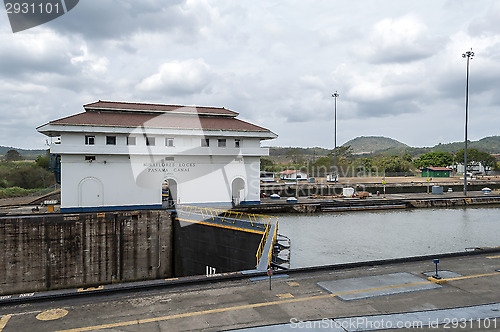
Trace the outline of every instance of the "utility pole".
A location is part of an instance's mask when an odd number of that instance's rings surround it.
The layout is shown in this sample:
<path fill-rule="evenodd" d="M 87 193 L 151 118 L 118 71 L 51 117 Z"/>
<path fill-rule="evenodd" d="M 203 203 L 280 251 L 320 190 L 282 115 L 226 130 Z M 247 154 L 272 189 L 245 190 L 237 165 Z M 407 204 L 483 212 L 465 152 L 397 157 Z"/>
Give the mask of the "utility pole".
<path fill-rule="evenodd" d="M 464 158 L 464 186 L 463 190 L 464 196 L 467 196 L 467 160 L 468 128 L 468 115 L 469 93 L 469 63 L 470 59 L 474 56 L 474 52 L 468 51 L 461 55 L 463 58 L 467 58 L 467 62 L 466 83 L 466 91 L 465 114 L 465 137 Z"/>
<path fill-rule="evenodd" d="M 332 94 L 332 97 L 335 98 L 334 118 L 334 181 L 336 184 L 337 180 L 337 150 L 336 152 L 337 146 L 336 136 L 337 128 L 337 97 L 339 97 L 339 95 L 336 90 L 336 92 Z"/>

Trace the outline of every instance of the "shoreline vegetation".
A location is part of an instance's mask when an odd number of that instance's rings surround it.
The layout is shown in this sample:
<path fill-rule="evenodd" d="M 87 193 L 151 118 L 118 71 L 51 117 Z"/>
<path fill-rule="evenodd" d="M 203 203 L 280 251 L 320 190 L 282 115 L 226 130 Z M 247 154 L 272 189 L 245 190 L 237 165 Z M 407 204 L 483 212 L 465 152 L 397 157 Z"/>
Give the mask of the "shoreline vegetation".
<path fill-rule="evenodd" d="M 6 198 L 21 197 L 29 196 L 54 190 L 55 180 L 54 174 L 49 169 L 49 157 L 40 155 L 34 160 L 22 160 L 22 156 L 12 153 L 8 156 L 10 159 L 0 161 L 0 199 Z"/>

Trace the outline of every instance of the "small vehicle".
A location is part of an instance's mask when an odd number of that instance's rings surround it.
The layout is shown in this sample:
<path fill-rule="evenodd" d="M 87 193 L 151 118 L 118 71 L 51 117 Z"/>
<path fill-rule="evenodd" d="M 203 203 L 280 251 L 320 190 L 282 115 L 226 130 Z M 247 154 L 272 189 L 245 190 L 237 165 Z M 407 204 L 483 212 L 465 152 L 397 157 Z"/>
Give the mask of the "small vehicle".
<path fill-rule="evenodd" d="M 363 191 L 359 191 L 355 193 L 355 196 L 361 199 L 365 199 L 370 196 L 369 192 Z"/>

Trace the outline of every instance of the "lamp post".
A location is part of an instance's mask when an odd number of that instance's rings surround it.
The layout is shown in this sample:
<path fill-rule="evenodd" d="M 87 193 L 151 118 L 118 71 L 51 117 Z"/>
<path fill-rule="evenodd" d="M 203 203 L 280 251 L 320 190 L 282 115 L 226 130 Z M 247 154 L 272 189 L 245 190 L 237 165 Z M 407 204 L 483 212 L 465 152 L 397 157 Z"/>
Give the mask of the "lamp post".
<path fill-rule="evenodd" d="M 336 121 L 337 115 L 337 97 L 339 97 L 339 95 L 336 90 L 336 92 L 332 94 L 332 97 L 335 98 L 334 118 L 334 182 L 337 182 L 337 153 L 336 149 L 337 147 L 336 137 L 337 125 L 337 119 Z"/>
<path fill-rule="evenodd" d="M 468 132 L 468 114 L 469 92 L 469 63 L 470 59 L 474 56 L 474 51 L 473 53 L 471 48 L 471 51 L 468 51 L 463 54 L 462 55 L 463 58 L 467 58 L 467 63 L 466 86 L 466 90 L 465 113 L 465 136 L 464 159 L 464 189 L 463 187 L 464 196 L 467 196 L 467 148 L 468 140 L 467 136 Z"/>

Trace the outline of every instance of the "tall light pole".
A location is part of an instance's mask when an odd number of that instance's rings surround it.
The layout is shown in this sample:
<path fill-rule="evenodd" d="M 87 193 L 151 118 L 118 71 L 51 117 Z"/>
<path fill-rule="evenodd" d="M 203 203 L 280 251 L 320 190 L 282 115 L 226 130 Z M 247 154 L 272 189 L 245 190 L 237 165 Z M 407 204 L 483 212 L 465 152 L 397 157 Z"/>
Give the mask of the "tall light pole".
<path fill-rule="evenodd" d="M 334 118 L 334 182 L 337 182 L 337 150 L 336 152 L 337 146 L 336 136 L 337 128 L 337 97 L 339 97 L 339 95 L 336 90 L 336 92 L 332 94 L 332 97 L 335 98 Z"/>
<path fill-rule="evenodd" d="M 466 93 L 465 112 L 465 136 L 464 159 L 464 186 L 463 191 L 465 196 L 467 196 L 467 152 L 468 136 L 467 138 L 468 130 L 468 114 L 469 92 L 469 64 L 470 60 L 474 55 L 474 51 L 473 53 L 471 48 L 471 51 L 468 51 L 463 54 L 462 55 L 463 58 L 467 58 L 467 63 L 466 86 Z"/>

